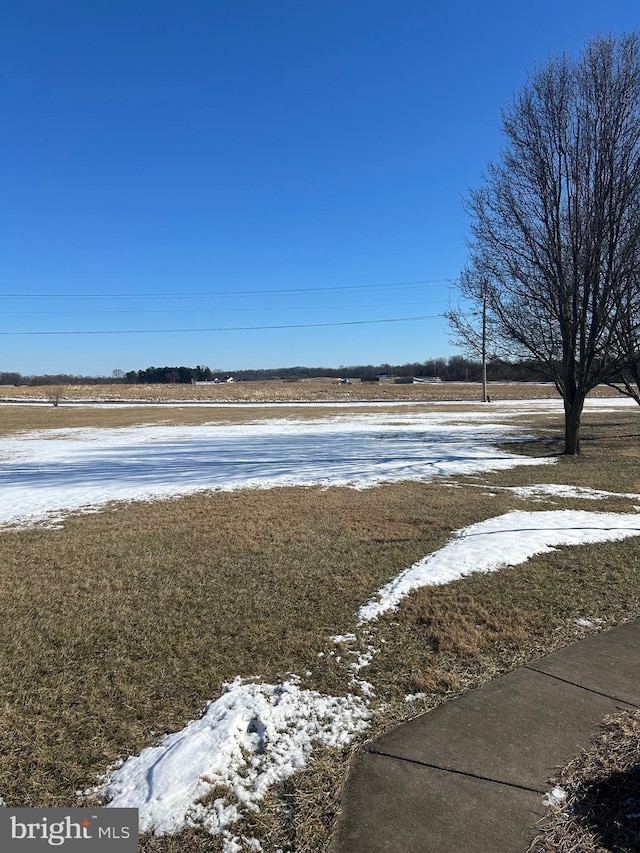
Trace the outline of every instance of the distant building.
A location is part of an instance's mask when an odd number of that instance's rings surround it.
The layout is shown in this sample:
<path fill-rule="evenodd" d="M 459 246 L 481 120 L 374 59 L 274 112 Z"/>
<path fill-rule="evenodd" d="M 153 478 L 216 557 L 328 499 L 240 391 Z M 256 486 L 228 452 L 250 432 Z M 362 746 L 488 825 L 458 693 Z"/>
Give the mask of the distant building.
<path fill-rule="evenodd" d="M 378 377 L 380 383 L 393 384 L 411 384 L 415 381 L 412 376 L 396 376 L 383 374 Z"/>

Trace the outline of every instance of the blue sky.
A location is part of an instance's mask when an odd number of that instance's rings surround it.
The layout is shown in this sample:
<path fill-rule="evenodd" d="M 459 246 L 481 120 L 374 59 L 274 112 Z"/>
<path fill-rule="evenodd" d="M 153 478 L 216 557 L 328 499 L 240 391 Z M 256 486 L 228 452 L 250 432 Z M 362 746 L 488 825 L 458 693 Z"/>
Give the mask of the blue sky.
<path fill-rule="evenodd" d="M 101 375 L 164 364 L 207 365 L 213 369 L 421 361 L 453 353 L 442 313 L 466 258 L 467 217 L 461 202 L 501 147 L 500 113 L 534 68 L 561 51 L 576 54 L 589 36 L 635 30 L 640 17 L 635 0 L 506 2 L 351 0 L 152 0 L 7 0 L 0 4 L 0 67 L 2 188 L 0 234 L 0 371 Z"/>

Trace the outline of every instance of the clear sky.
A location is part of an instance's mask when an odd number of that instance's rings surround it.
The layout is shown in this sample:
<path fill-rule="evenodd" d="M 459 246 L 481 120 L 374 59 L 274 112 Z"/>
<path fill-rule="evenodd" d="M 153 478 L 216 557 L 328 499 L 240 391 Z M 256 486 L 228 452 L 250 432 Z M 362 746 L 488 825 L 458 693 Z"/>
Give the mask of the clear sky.
<path fill-rule="evenodd" d="M 421 361 L 453 353 L 442 317 L 465 258 L 468 223 L 462 200 L 501 148 L 500 112 L 536 66 L 564 50 L 575 55 L 589 36 L 633 31 L 640 22 L 637 0 L 539 0 L 535 3 L 393 0 L 6 0 L 0 3 L 0 66 L 2 191 L 0 205 L 0 371 L 104 375 L 156 365 L 206 365 L 214 369 Z"/>

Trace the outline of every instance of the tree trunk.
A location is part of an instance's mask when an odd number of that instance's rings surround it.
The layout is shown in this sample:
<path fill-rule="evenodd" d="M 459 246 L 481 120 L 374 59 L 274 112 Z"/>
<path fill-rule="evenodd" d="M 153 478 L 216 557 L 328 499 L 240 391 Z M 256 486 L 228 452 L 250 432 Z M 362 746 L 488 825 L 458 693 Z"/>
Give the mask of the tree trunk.
<path fill-rule="evenodd" d="M 565 400 L 565 436 L 564 455 L 578 455 L 580 452 L 580 428 L 581 416 L 584 402 L 581 398 L 576 398 L 570 403 Z"/>

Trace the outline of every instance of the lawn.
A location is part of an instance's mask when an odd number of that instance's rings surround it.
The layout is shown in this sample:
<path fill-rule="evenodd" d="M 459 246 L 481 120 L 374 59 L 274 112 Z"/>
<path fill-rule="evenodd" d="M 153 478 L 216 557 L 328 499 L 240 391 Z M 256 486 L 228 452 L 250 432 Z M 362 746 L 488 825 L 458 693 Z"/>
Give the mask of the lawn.
<path fill-rule="evenodd" d="M 637 407 L 600 401 L 585 412 L 584 453 L 578 460 L 558 456 L 562 426 L 559 405 L 542 400 L 531 403 L 375 405 L 369 408 L 105 407 L 9 405 L 1 409 L 4 494 L 22 485 L 3 509 L 0 681 L 5 699 L 0 739 L 0 793 L 8 805 L 49 806 L 79 803 L 77 792 L 96 788 L 109 767 L 197 721 L 208 707 L 207 743 L 232 744 L 236 751 L 227 764 L 210 757 L 196 775 L 197 815 L 216 835 L 198 828 L 142 839 L 143 850 L 265 850 L 323 851 L 330 838 L 349 752 L 366 738 L 484 681 L 590 633 L 640 615 L 640 537 L 558 548 L 513 566 L 417 588 L 375 618 L 362 621 L 358 611 L 394 578 L 430 555 L 439 559 L 457 531 L 511 513 L 606 512 L 638 522 L 640 432 Z M 289 776 L 270 759 L 272 742 L 289 743 L 297 772 Z M 242 735 L 219 741 L 231 711 L 244 726 Z M 125 777 L 112 773 L 106 783 L 115 805 Z M 183 735 L 181 772 L 195 760 L 189 737 Z M 184 826 L 182 801 L 175 795 L 173 829 Z M 156 826 L 173 819 L 167 809 L 154 812 Z M 235 811 L 239 791 L 255 810 Z M 226 476 L 220 480 L 216 452 L 224 452 Z M 533 488 L 542 485 L 581 487 L 583 491 Z M 84 499 L 68 500 L 72 485 Z M 262 731 L 262 751 L 251 752 Z"/>

